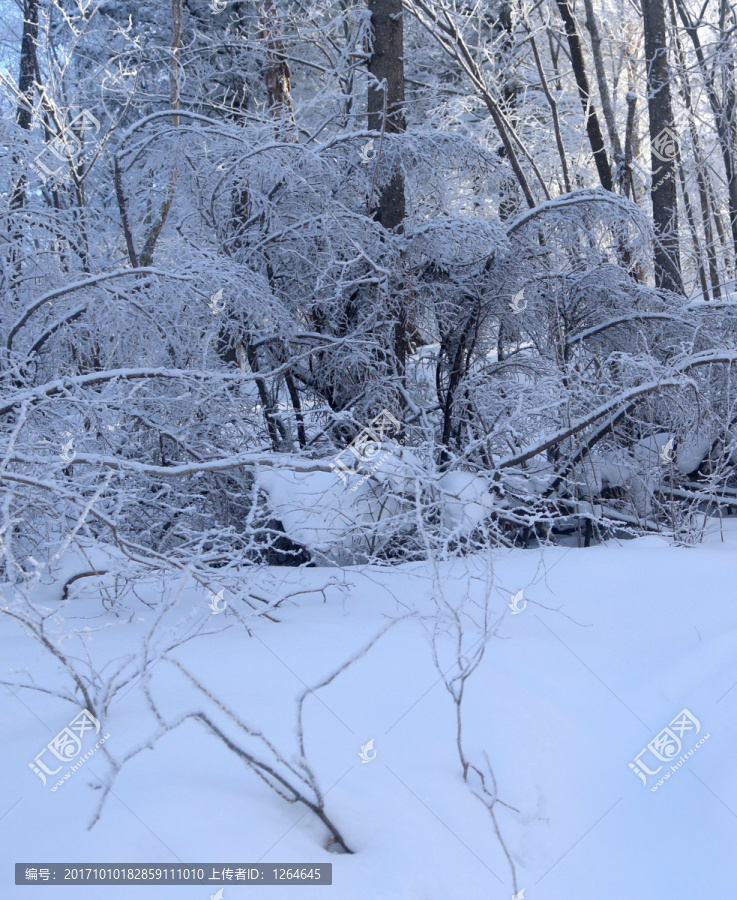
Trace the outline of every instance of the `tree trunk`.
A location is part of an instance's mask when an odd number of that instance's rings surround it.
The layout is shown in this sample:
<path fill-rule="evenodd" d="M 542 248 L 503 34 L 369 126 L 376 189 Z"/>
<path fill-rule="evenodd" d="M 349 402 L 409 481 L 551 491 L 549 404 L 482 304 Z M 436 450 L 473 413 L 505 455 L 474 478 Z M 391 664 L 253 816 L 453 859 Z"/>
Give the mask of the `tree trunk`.
<path fill-rule="evenodd" d="M 737 266 L 737 162 L 733 140 L 734 122 L 730 122 L 726 109 L 726 105 L 718 96 L 714 81 L 714 72 L 710 72 L 696 25 L 692 20 L 682 0 L 676 0 L 676 6 L 683 25 L 692 43 L 712 111 L 724 166 L 727 185 L 729 213 L 734 250 L 734 261 Z M 730 80 L 730 73 L 727 68 L 726 73 L 728 85 Z M 728 95 L 734 94 L 733 84 L 731 90 L 728 88 Z"/>
<path fill-rule="evenodd" d="M 678 166 L 678 173 L 684 204 L 684 208 L 694 250 L 695 261 L 701 289 L 704 300 L 711 300 L 706 279 L 706 271 L 704 265 L 704 257 L 696 226 L 696 222 L 686 181 L 682 166 Z"/>
<path fill-rule="evenodd" d="M 276 28 L 279 21 L 278 11 L 273 0 L 260 0 L 258 5 L 260 17 L 260 37 L 266 48 L 265 80 L 270 114 L 277 122 L 277 133 L 282 139 L 296 140 L 296 125 L 291 94 L 291 75 L 283 40 L 277 36 Z"/>
<path fill-rule="evenodd" d="M 735 262 L 737 265 L 737 160 L 734 155 L 737 145 L 737 88 L 735 84 L 735 74 L 734 47 L 736 22 L 733 8 L 724 0 L 720 0 L 720 36 L 716 57 L 721 60 L 722 69 L 724 124 L 726 156 L 729 160 L 728 179 L 728 187 L 731 225 L 735 248 Z"/>
<path fill-rule="evenodd" d="M 24 17 L 21 48 L 18 88 L 20 98 L 16 110 L 16 123 L 25 130 L 30 130 L 32 116 L 34 83 L 37 68 L 36 55 L 36 45 L 38 33 L 38 0 L 24 0 Z"/>
<path fill-rule="evenodd" d="M 603 113 L 609 135 L 611 147 L 616 169 L 616 181 L 621 185 L 623 178 L 623 153 L 618 131 L 617 131 L 612 102 L 606 75 L 601 47 L 601 36 L 599 32 L 594 12 L 593 0 L 583 0 L 586 13 L 586 20 L 585 24 L 591 38 L 592 52 Z"/>
<path fill-rule="evenodd" d="M 669 5 L 674 37 L 673 45 L 678 68 L 680 91 L 687 114 L 696 179 L 698 189 L 706 253 L 713 299 L 721 299 L 721 289 L 717 252 L 712 226 L 712 214 L 707 181 L 708 175 L 701 147 L 701 141 L 696 124 L 695 113 L 685 54 L 676 29 L 676 13 L 674 0 L 669 0 Z M 706 291 L 704 297 L 709 297 Z"/>
<path fill-rule="evenodd" d="M 566 153 L 561 130 L 557 102 L 551 92 L 549 87 L 540 55 L 536 44 L 534 35 L 530 32 L 530 44 L 533 52 L 541 87 L 550 108 L 554 132 L 562 169 L 565 191 L 570 192 L 572 188 Z"/>
<path fill-rule="evenodd" d="M 170 65 L 170 104 L 173 111 L 172 122 L 174 127 L 180 127 L 180 117 L 177 113 L 181 106 L 180 95 L 181 64 L 180 57 L 182 38 L 183 0 L 172 0 L 172 20 L 173 26 Z M 139 258 L 139 265 L 143 267 L 151 266 L 153 262 L 155 247 L 167 220 L 175 194 L 178 178 L 178 169 L 175 165 L 170 171 L 168 193 L 162 202 L 158 216 L 155 220 L 150 219 L 151 226 L 145 239 Z"/>
<path fill-rule="evenodd" d="M 403 133 L 406 127 L 404 112 L 403 9 L 402 0 L 369 0 L 368 7 L 370 11 L 373 30 L 373 51 L 368 63 L 370 78 L 368 93 L 368 129 L 392 134 Z M 405 201 L 404 178 L 398 170 L 381 192 L 376 218 L 386 228 L 400 230 L 405 216 Z"/>
<path fill-rule="evenodd" d="M 371 130 L 394 134 L 404 133 L 406 126 L 404 111 L 404 66 L 403 7 L 402 0 L 368 0 L 373 30 L 373 49 L 367 65 L 370 77 L 368 92 L 368 126 Z M 402 170 L 397 167 L 388 183 L 382 187 L 375 218 L 387 230 L 402 232 L 406 210 L 405 187 Z M 389 313 L 394 323 L 393 352 L 398 372 L 403 377 L 409 352 L 409 333 L 413 328 L 403 296 L 403 284 L 393 285 L 392 295 L 389 300 Z"/>
<path fill-rule="evenodd" d="M 566 30 L 571 57 L 571 62 L 586 120 L 586 129 L 601 185 L 609 191 L 613 191 L 613 183 L 611 169 L 595 107 L 591 99 L 590 89 L 586 71 L 582 45 L 576 22 L 568 0 L 557 0 L 557 5 Z"/>
<path fill-rule="evenodd" d="M 623 170 L 623 190 L 624 196 L 636 202 L 632 178 L 632 161 L 634 153 L 636 113 L 637 94 L 632 90 L 628 90 L 626 97 L 628 111 L 625 132 L 625 140 Z"/>
<path fill-rule="evenodd" d="M 665 13 L 662 0 L 642 0 L 643 20 L 647 77 L 652 169 L 651 193 L 656 241 L 654 256 L 655 281 L 658 288 L 683 293 L 679 254 L 676 167 L 678 163 L 678 140 L 674 127 L 670 86 L 670 73 L 667 55 Z"/>
<path fill-rule="evenodd" d="M 26 131 L 30 130 L 32 119 L 34 84 L 37 69 L 36 44 L 38 33 L 38 0 L 24 0 L 24 17 L 21 46 L 18 87 L 19 98 L 16 108 L 16 121 L 19 126 Z M 25 200 L 25 189 L 26 179 L 22 174 L 17 184 L 12 187 L 9 204 L 11 209 L 18 209 L 24 206 Z"/>

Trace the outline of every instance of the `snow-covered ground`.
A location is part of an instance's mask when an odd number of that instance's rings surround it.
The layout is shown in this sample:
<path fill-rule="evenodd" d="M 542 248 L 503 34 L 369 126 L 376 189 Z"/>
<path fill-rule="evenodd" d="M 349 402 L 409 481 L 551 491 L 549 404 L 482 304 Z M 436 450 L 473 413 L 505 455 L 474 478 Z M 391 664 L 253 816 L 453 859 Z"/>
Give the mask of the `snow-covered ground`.
<path fill-rule="evenodd" d="M 248 578 L 248 589 L 273 597 L 304 591 L 277 607 L 278 622 L 245 616 L 233 598 L 224 614 L 211 614 L 201 588 L 177 580 L 136 586 L 139 598 L 122 593 L 113 612 L 103 610 L 98 589 L 106 578 L 76 581 L 63 608 L 67 623 L 93 629 L 86 642 L 96 666 L 137 650 L 158 613 L 141 601 L 170 602 L 168 626 L 159 626 L 151 643 L 148 690 L 166 719 L 197 709 L 225 716 L 172 662 L 160 659 L 165 633 L 193 636 L 170 653 L 222 704 L 262 734 L 289 760 L 298 760 L 297 701 L 307 688 L 316 688 L 304 701 L 304 752 L 325 795 L 325 810 L 355 854 L 328 852 L 326 827 L 303 805 L 286 803 L 218 739 L 190 719 L 125 764 L 94 828 L 88 830 L 110 768 L 100 749 L 54 793 L 27 765 L 81 708 L 46 694 L 14 687 L 0 689 L 3 730 L 0 805 L 3 898 L 35 895 L 33 888 L 13 886 L 15 862 L 180 863 L 206 862 L 333 863 L 332 887 L 225 887 L 222 900 L 255 894 L 266 897 L 327 896 L 340 900 L 373 897 L 389 900 L 512 900 L 512 874 L 488 811 L 464 780 L 456 743 L 456 709 L 444 682 L 456 676 L 451 608 L 461 609 L 465 659 L 483 640 L 484 597 L 490 608 L 485 656 L 466 682 L 462 708 L 464 754 L 483 770 L 486 753 L 498 787 L 496 818 L 525 900 L 623 900 L 734 896 L 737 879 L 737 686 L 737 522 L 727 521 L 696 548 L 680 548 L 656 537 L 587 549 L 512 550 L 435 567 L 264 570 Z M 111 757 L 119 758 L 157 733 L 140 678 L 118 692 L 102 725 Z M 26 668 L 40 687 L 62 684 L 59 665 L 4 615 L 0 619 L 1 678 L 19 683 Z M 138 886 L 39 888 L 43 900 L 100 897 L 110 900 L 138 896 Z M 629 765 L 668 726 L 658 749 L 674 759 L 644 785 Z M 145 898 L 209 898 L 217 890 L 207 886 L 146 886 Z M 36 602 L 61 608 L 58 584 L 38 589 Z M 435 631 L 440 672 L 433 659 L 432 636 L 439 608 L 446 635 Z M 364 763 L 359 752 L 371 740 L 376 757 Z M 656 758 L 649 750 L 639 759 L 654 771 Z M 668 780 L 656 783 L 681 757 L 685 759 Z M 352 658 L 358 657 L 325 686 L 319 686 Z M 516 614 L 508 605 L 521 590 Z"/>

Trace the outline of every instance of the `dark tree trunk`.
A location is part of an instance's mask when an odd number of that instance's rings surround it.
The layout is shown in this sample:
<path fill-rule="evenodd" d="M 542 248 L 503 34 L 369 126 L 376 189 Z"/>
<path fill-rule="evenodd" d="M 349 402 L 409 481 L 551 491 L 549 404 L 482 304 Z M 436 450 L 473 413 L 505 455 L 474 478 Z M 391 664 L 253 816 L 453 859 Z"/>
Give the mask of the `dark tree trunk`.
<path fill-rule="evenodd" d="M 373 52 L 367 65 L 371 78 L 368 90 L 368 129 L 390 133 L 403 133 L 406 127 L 404 113 L 403 13 L 402 0 L 369 0 L 368 5 L 371 15 L 374 35 Z M 400 229 L 405 216 L 405 202 L 404 179 L 398 170 L 381 192 L 376 218 L 386 229 Z"/>
<path fill-rule="evenodd" d="M 402 0 L 368 0 L 373 30 L 373 51 L 368 63 L 370 78 L 368 93 L 368 127 L 372 130 L 393 134 L 404 133 L 406 126 L 404 111 L 404 66 L 403 7 Z M 387 183 L 382 187 L 375 217 L 385 229 L 402 232 L 406 209 L 404 177 L 398 166 Z M 409 351 L 409 333 L 412 329 L 405 303 L 402 298 L 403 284 L 395 285 L 389 311 L 394 323 L 393 350 L 398 373 L 403 376 Z"/>
<path fill-rule="evenodd" d="M 665 12 L 662 0 L 642 0 L 647 78 L 652 168 L 653 172 L 651 190 L 656 242 L 654 257 L 656 287 L 683 293 L 679 250 L 676 167 L 679 162 L 678 140 L 674 127 L 670 86 L 671 78 L 667 54 Z"/>
<path fill-rule="evenodd" d="M 613 191 L 612 172 L 596 110 L 592 102 L 580 35 L 572 10 L 567 0 L 557 0 L 557 5 L 564 24 L 570 50 L 572 66 L 586 120 L 586 129 L 601 185 L 608 190 Z"/>
<path fill-rule="evenodd" d="M 737 24 L 733 8 L 724 0 L 720 0 L 720 39 L 718 47 L 717 57 L 723 59 L 722 68 L 724 120 L 722 128 L 724 136 L 724 148 L 723 152 L 727 174 L 731 228 L 735 247 L 735 262 L 737 266 L 737 161 L 735 157 L 737 146 L 737 88 L 735 84 L 734 35 Z"/>
<path fill-rule="evenodd" d="M 24 0 L 23 8 L 24 18 L 21 45 L 18 86 L 19 99 L 16 108 L 16 121 L 19 126 L 26 131 L 30 130 L 32 119 L 34 84 L 37 69 L 36 46 L 38 34 L 38 0 Z M 25 177 L 21 176 L 17 184 L 12 187 L 9 204 L 11 209 L 18 209 L 24 206 L 25 200 Z"/>
<path fill-rule="evenodd" d="M 402 133 L 405 129 L 404 106 L 403 9 L 401 0 L 369 0 L 368 7 L 370 12 L 374 36 L 373 51 L 368 63 L 368 69 L 372 79 L 368 93 L 368 123 L 370 129 L 378 131 L 383 128 L 384 92 L 382 82 L 386 82 L 386 97 L 387 119 L 385 129 L 387 133 Z"/>
<path fill-rule="evenodd" d="M 18 87 L 20 98 L 16 110 L 16 123 L 25 130 L 30 130 L 32 115 L 34 83 L 37 65 L 36 60 L 36 45 L 38 33 L 38 0 L 24 0 L 24 19 L 22 37 Z"/>
<path fill-rule="evenodd" d="M 260 22 L 260 37 L 266 47 L 266 61 L 264 74 L 268 100 L 268 107 L 272 116 L 277 122 L 277 133 L 282 139 L 296 140 L 296 125 L 291 94 L 291 74 L 286 54 L 286 49 L 283 41 L 277 32 L 279 20 L 278 10 L 273 0 L 260 0 L 259 6 Z"/>

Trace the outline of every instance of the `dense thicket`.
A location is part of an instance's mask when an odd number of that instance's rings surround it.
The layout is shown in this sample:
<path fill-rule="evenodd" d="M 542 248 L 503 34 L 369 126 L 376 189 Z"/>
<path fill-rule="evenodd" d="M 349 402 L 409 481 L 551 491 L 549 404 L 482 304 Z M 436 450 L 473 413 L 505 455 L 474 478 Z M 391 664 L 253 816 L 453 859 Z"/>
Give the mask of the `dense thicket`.
<path fill-rule="evenodd" d="M 733 286 L 737 233 L 735 11 L 726 0 L 647 0 L 640 18 L 632 7 L 587 2 L 469 4 L 418 0 L 395 2 L 171 2 L 28 0 L 5 30 L 0 155 L 0 441 L 0 537 L 7 577 L 15 579 L 75 540 L 113 543 L 139 562 L 225 573 L 246 565 L 404 560 L 551 540 L 587 543 L 617 534 L 663 531 L 679 540 L 697 539 L 705 513 L 728 512 L 737 499 L 733 364 L 737 356 Z M 366 429 L 384 409 L 401 424 L 378 434 L 382 448 L 365 444 Z M 335 467 L 353 444 L 353 475 Z"/>

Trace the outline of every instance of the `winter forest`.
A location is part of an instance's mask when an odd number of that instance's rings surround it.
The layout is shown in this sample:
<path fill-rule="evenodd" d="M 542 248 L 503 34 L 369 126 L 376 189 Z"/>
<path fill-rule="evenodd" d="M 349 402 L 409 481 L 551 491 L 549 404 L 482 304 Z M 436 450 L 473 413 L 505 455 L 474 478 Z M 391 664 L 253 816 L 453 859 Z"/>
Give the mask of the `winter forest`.
<path fill-rule="evenodd" d="M 0 0 L 0 712 L 3 724 L 0 782 L 1 896 L 84 897 L 210 898 L 328 896 L 337 900 L 611 900 L 735 895 L 737 689 L 737 246 L 737 2 L 721 0 Z"/>

